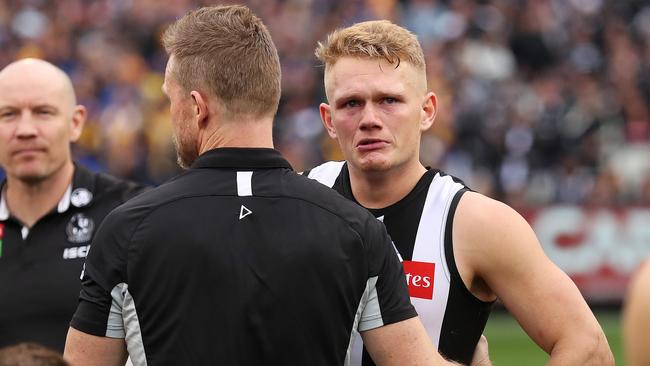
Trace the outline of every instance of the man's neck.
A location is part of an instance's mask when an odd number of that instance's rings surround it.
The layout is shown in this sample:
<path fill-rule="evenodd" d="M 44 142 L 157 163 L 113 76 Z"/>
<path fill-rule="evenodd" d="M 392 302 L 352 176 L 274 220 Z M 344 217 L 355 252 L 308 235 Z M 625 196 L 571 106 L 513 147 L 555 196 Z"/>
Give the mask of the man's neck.
<path fill-rule="evenodd" d="M 61 168 L 51 176 L 44 180 L 36 183 L 32 182 L 27 182 L 8 176 L 7 181 L 5 195 L 7 206 L 12 215 L 17 218 L 25 225 L 30 228 L 39 220 L 54 208 L 62 198 L 72 181 L 74 170 L 74 166 L 72 162 L 68 162 Z"/>
<path fill-rule="evenodd" d="M 209 150 L 217 148 L 229 147 L 274 148 L 272 135 L 273 117 L 264 119 L 244 119 L 217 124 L 212 129 L 208 130 L 200 137 L 199 144 L 199 155 Z"/>
<path fill-rule="evenodd" d="M 413 189 L 421 178 L 426 173 L 426 169 L 418 160 L 416 164 L 406 165 L 398 169 L 391 169 L 386 171 L 372 172 L 364 172 L 358 171 L 348 164 L 351 188 L 355 199 L 363 206 L 367 208 L 378 209 L 387 207 L 399 201 L 408 195 Z"/>

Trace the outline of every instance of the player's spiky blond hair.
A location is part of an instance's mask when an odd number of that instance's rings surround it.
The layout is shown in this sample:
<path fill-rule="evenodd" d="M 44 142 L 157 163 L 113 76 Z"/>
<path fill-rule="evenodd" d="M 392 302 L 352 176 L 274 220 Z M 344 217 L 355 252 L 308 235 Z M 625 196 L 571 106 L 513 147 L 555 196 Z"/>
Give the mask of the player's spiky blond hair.
<path fill-rule="evenodd" d="M 329 34 L 325 43 L 319 42 L 315 52 L 316 57 L 328 67 L 334 65 L 339 58 L 344 57 L 375 58 L 383 59 L 397 66 L 401 62 L 407 62 L 421 70 L 425 70 L 425 61 L 422 49 L 415 35 L 406 29 L 386 20 L 360 22 L 349 27 L 337 30 Z"/>

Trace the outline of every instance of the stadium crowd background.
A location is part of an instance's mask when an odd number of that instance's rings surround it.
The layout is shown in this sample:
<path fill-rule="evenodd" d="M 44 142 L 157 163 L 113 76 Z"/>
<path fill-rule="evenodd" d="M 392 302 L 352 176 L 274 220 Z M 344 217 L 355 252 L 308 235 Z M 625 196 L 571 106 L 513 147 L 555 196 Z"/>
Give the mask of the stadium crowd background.
<path fill-rule="evenodd" d="M 275 129 L 276 145 L 289 159 L 296 170 L 307 169 L 323 161 L 341 158 L 335 143 L 328 138 L 321 125 L 317 107 L 324 98 L 321 67 L 313 55 L 315 44 L 334 28 L 369 19 L 385 18 L 404 25 L 417 34 L 425 49 L 430 87 L 441 98 L 436 126 L 423 137 L 425 163 L 462 178 L 473 189 L 518 207 L 562 203 L 609 206 L 650 204 L 650 6 L 643 1 L 583 0 L 253 0 L 245 1 L 267 24 L 280 52 L 283 69 L 283 95 Z M 169 22 L 193 7 L 217 3 L 213 1 L 170 0 L 163 2 L 152 0 L 10 0 L 0 2 L 0 66 L 20 57 L 40 57 L 59 65 L 72 76 L 80 103 L 89 108 L 89 120 L 80 143 L 75 148 L 76 158 L 93 168 L 155 185 L 178 173 L 170 130 L 167 101 L 160 90 L 166 58 L 159 44 L 159 34 Z"/>
<path fill-rule="evenodd" d="M 640 0 L 252 0 L 239 2 L 250 6 L 267 24 L 279 50 L 283 71 L 283 95 L 275 127 L 275 146 L 286 155 L 296 170 L 307 169 L 325 160 L 341 158 L 336 145 L 323 130 L 316 106 L 325 99 L 322 83 L 322 68 L 312 54 L 317 42 L 335 28 L 368 19 L 387 18 L 416 32 L 426 52 L 430 88 L 440 97 L 440 109 L 434 128 L 425 134 L 422 147 L 427 164 L 462 178 L 471 188 L 517 207 L 542 207 L 559 203 L 589 207 L 650 206 L 650 3 Z M 161 91 L 166 56 L 157 39 L 167 24 L 193 7 L 228 2 L 181 0 L 1 0 L 0 5 L 0 68 L 20 57 L 43 57 L 70 73 L 80 102 L 89 109 L 89 119 L 80 143 L 74 146 L 75 157 L 89 168 L 156 185 L 180 172 L 175 161 L 167 99 Z M 513 320 L 495 313 L 487 333 L 496 362 L 518 365 L 532 357 L 546 357 L 528 339 Z M 619 362 L 621 358 L 618 313 L 599 316 Z M 613 273 L 606 263 L 592 281 L 601 287 Z M 627 274 L 640 259 L 632 260 L 621 273 Z M 608 254 L 621 252 L 614 244 Z M 620 288 L 623 281 L 613 281 L 611 285 Z M 581 262 L 567 255 L 566 262 Z M 650 254 L 646 238 L 643 251 Z M 590 243 L 585 252 L 595 248 Z"/>

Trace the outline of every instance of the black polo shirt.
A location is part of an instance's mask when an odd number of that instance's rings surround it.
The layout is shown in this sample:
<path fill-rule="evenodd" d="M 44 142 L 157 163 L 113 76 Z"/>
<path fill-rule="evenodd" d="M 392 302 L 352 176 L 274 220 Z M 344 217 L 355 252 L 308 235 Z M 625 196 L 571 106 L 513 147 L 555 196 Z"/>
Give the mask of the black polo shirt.
<path fill-rule="evenodd" d="M 120 180 L 104 174 L 92 173 L 77 164 L 72 183 L 56 207 L 37 222 L 29 229 L 9 213 L 3 194 L 0 200 L 0 347 L 26 341 L 37 342 L 62 352 L 70 320 L 77 306 L 80 287 L 80 273 L 92 238 L 101 221 L 111 210 L 139 192 L 143 188 L 136 184 Z"/>
<path fill-rule="evenodd" d="M 134 365 L 281 365 L 342 365 L 346 359 L 354 329 L 367 330 L 417 316 L 410 302 L 401 265 L 383 225 L 365 210 L 317 182 L 296 174 L 278 152 L 272 149 L 220 148 L 202 154 L 188 171 L 167 183 L 130 201 L 110 214 L 98 232 L 86 263 L 79 306 L 71 324 L 74 328 L 92 335 L 125 338 Z"/>

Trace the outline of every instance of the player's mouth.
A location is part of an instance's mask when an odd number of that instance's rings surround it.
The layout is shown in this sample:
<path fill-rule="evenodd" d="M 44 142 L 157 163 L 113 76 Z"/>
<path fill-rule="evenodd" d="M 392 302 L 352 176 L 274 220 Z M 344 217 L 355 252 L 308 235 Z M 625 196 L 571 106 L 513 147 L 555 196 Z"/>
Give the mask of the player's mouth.
<path fill-rule="evenodd" d="M 45 149 L 41 148 L 22 148 L 16 150 L 12 152 L 12 155 L 16 157 L 28 157 L 43 153 L 45 153 Z"/>
<path fill-rule="evenodd" d="M 356 148 L 360 151 L 370 151 L 380 149 L 386 147 L 388 144 L 388 142 L 380 139 L 373 139 L 369 138 L 367 139 L 363 139 L 358 142 L 356 146 Z"/>

